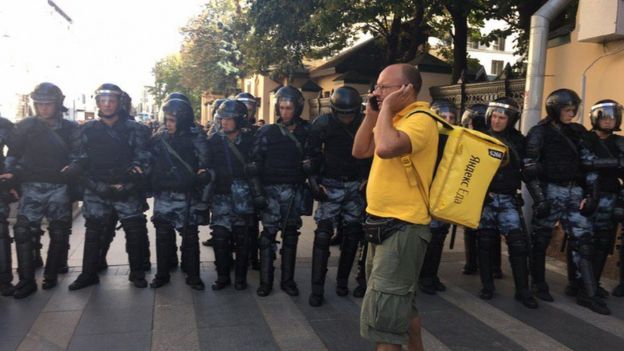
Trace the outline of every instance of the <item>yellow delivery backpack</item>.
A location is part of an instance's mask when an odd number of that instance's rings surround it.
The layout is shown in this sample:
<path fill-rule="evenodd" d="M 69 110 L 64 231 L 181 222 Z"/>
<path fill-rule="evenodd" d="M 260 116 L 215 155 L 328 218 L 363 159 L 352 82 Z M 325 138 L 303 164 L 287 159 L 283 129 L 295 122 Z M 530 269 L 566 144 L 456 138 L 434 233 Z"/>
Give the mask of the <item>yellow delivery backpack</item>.
<path fill-rule="evenodd" d="M 427 110 L 417 110 L 411 114 L 423 113 L 435 119 L 439 124 L 440 144 L 444 149 L 439 148 L 438 163 L 431 185 L 428 198 L 424 196 L 430 214 L 434 219 L 471 228 L 477 228 L 479 224 L 483 205 L 490 183 L 507 154 L 507 148 L 504 143 L 486 134 L 466 128 L 451 125 L 442 118 Z M 410 184 L 419 186 L 422 194 L 427 194 L 409 156 L 402 156 L 401 161 L 407 173 Z"/>

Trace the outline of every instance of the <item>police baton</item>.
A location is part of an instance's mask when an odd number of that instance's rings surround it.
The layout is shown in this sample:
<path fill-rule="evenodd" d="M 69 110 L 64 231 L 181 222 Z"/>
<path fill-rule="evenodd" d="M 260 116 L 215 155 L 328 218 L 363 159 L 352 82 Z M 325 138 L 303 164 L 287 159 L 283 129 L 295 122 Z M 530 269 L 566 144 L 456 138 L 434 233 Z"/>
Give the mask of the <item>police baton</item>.
<path fill-rule="evenodd" d="M 449 249 L 452 250 L 454 247 L 457 231 L 457 225 L 453 224 L 451 226 L 451 237 L 449 245 Z"/>

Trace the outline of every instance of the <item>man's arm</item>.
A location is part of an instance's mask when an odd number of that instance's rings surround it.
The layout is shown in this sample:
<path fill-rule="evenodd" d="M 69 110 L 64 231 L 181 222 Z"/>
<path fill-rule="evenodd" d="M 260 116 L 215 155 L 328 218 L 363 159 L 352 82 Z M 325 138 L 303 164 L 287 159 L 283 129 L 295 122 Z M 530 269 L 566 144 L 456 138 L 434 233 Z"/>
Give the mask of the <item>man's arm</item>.
<path fill-rule="evenodd" d="M 353 157 L 360 159 L 370 158 L 374 155 L 375 145 L 373 134 L 373 128 L 374 128 L 378 118 L 379 112 L 372 109 L 369 102 L 368 104 L 367 102 L 365 116 L 355 136 L 352 151 Z"/>

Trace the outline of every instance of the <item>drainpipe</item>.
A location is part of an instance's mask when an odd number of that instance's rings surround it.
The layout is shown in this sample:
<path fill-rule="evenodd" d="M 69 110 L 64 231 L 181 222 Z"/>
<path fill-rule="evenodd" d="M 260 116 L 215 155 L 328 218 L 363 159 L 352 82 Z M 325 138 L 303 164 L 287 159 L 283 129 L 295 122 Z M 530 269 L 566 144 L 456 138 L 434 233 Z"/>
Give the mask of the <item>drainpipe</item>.
<path fill-rule="evenodd" d="M 556 17 L 572 1 L 568 0 L 550 0 L 534 13 L 531 20 L 528 60 L 524 103 L 521 121 L 521 130 L 525 135 L 541 118 L 541 113 L 543 101 L 544 77 L 545 73 L 546 53 L 550 21 Z"/>
<path fill-rule="evenodd" d="M 524 101 L 521 122 L 521 132 L 526 135 L 530 129 L 540 121 L 543 101 L 544 80 L 546 59 L 546 54 L 550 21 L 556 17 L 569 4 L 571 0 L 550 0 L 532 15 L 531 20 L 527 70 Z M 532 216 L 532 205 L 533 201 L 525 187 L 523 187 L 523 197 L 525 200 L 524 212 L 528 223 L 530 227 Z"/>

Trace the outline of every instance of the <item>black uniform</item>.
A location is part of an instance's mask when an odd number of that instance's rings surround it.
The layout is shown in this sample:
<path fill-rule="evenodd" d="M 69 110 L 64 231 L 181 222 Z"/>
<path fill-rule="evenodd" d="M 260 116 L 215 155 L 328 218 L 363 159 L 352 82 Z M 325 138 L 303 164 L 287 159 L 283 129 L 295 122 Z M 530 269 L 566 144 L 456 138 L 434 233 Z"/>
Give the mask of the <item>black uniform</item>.
<path fill-rule="evenodd" d="M 11 200 L 8 192 L 13 186 L 12 182 L 8 181 L 0 184 L 0 294 L 4 296 L 9 296 L 13 294 L 14 290 L 12 283 L 13 278 L 12 267 L 11 244 L 7 219 L 9 215 L 9 204 Z M 5 159 L 4 152 L 4 148 L 8 141 L 8 139 L 12 132 L 14 127 L 12 122 L 4 118 L 0 117 L 0 151 L 0 173 L 4 173 L 4 163 Z"/>
<path fill-rule="evenodd" d="M 368 176 L 367 160 L 357 160 L 352 155 L 354 138 L 363 118 L 358 114 L 354 114 L 354 120 L 348 124 L 341 122 L 335 114 L 327 114 L 319 117 L 312 123 L 308 143 L 308 175 L 313 193 L 318 192 L 319 205 L 315 213 L 315 219 L 317 226 L 314 243 L 312 273 L 312 293 L 310 297 L 310 304 L 317 307 L 322 303 L 325 277 L 329 255 L 330 239 L 338 221 L 342 222 L 343 237 L 337 276 L 337 294 L 344 297 L 348 292 L 348 278 L 360 244 L 363 238 L 362 224 L 365 207 L 365 199 L 361 189 L 364 181 Z M 324 190 L 315 190 L 314 180 L 322 185 Z M 366 284 L 361 280 L 357 282 Z"/>

